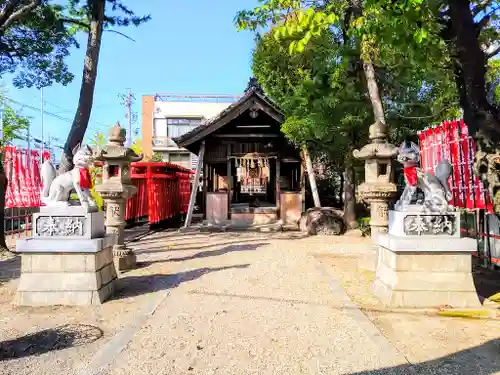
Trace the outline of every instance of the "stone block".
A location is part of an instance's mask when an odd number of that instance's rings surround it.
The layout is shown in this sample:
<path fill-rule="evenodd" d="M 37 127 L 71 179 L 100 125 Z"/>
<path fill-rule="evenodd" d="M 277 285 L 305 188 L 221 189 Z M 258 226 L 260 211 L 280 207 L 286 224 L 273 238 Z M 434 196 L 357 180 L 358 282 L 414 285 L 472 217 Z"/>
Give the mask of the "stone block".
<path fill-rule="evenodd" d="M 408 241 L 408 238 L 397 238 L 389 234 L 379 234 L 376 239 L 379 244 L 384 243 L 392 248 L 379 246 L 376 277 L 373 287 L 374 294 L 385 304 L 392 307 L 417 308 L 435 307 L 446 305 L 461 308 L 481 306 L 475 287 L 472 275 L 471 255 L 475 248 L 466 238 L 449 238 L 444 243 L 440 237 L 434 245 L 434 250 L 430 250 L 429 240 L 424 238 Z M 435 247 L 443 246 L 441 251 Z"/>
<path fill-rule="evenodd" d="M 381 300 L 384 305 L 397 308 L 425 308 L 442 306 L 447 305 L 457 308 L 464 308 L 479 307 L 480 303 L 476 291 L 436 291 L 432 290 L 418 291 L 413 291 L 395 290 L 382 283 L 378 278 L 373 285 L 373 293 Z"/>
<path fill-rule="evenodd" d="M 112 234 L 106 234 L 106 236 L 102 238 L 88 239 L 73 239 L 69 242 L 68 239 L 54 238 L 32 238 L 20 239 L 16 241 L 16 248 L 15 252 L 20 253 L 93 253 L 101 251 L 104 248 L 112 246 L 116 243 L 116 235 Z"/>
<path fill-rule="evenodd" d="M 103 267 L 99 272 L 102 281 L 102 285 L 106 285 L 117 277 L 116 274 L 115 267 L 113 263 L 112 263 Z"/>
<path fill-rule="evenodd" d="M 100 286 L 98 285 L 97 278 L 94 272 L 86 272 L 80 273 L 76 272 L 58 273 L 33 273 L 22 274 L 19 282 L 18 289 L 20 291 L 77 291 L 98 290 Z"/>
<path fill-rule="evenodd" d="M 27 245 L 28 251 L 22 253 L 21 274 L 15 299 L 16 304 L 35 306 L 46 305 L 84 305 L 104 303 L 114 292 L 114 283 L 117 277 L 113 261 L 112 246 L 102 247 L 104 240 L 98 241 L 94 239 L 75 241 L 71 243 L 83 241 L 89 251 L 79 252 L 65 252 L 58 250 L 50 252 L 46 246 L 49 242 L 41 239 L 37 239 Z M 36 253 L 36 249 L 44 250 Z M 41 241 L 44 246 L 40 245 Z"/>
<path fill-rule="evenodd" d="M 472 259 L 469 253 L 456 253 L 450 252 L 438 254 L 434 253 L 425 253 L 421 252 L 417 253 L 400 253 L 398 254 L 391 252 L 389 256 L 393 259 L 389 265 L 399 271 L 426 272 L 470 272 L 472 268 Z M 390 252 L 385 252 L 386 258 Z"/>
<path fill-rule="evenodd" d="M 388 214 L 389 224 L 389 234 L 395 236 L 416 238 L 429 236 L 443 236 L 447 237 L 460 238 L 460 212 L 449 212 L 444 215 L 437 213 L 423 213 L 420 205 L 413 210 L 409 207 L 406 211 L 389 210 Z M 419 228 L 408 232 L 407 224 L 409 220 L 415 219 L 416 218 L 422 218 L 421 225 L 418 225 Z M 451 231 L 449 232 L 440 232 L 438 222 L 439 220 L 443 224 L 444 217 L 449 223 Z M 422 231 L 421 235 L 411 234 L 416 231 Z M 433 222 L 434 228 L 429 224 L 426 224 L 426 222 Z"/>
<path fill-rule="evenodd" d="M 99 271 L 107 265 L 113 262 L 112 249 L 110 246 L 94 254 L 85 254 L 85 271 Z"/>
<path fill-rule="evenodd" d="M 129 252 L 128 254 L 121 256 L 114 256 L 114 262 L 115 270 L 119 271 L 123 271 L 132 269 L 136 268 L 136 256 L 133 252 Z"/>
<path fill-rule="evenodd" d="M 83 238 L 88 239 L 103 237 L 105 233 L 104 218 L 104 212 L 80 212 L 75 208 L 72 207 L 71 209 L 58 207 L 49 207 L 41 212 L 33 214 L 33 238 L 52 238 L 75 239 L 79 239 Z"/>
<path fill-rule="evenodd" d="M 470 254 L 476 250 L 477 243 L 475 239 L 469 238 L 457 238 L 449 236 L 428 236 L 414 237 L 406 236 L 402 237 L 393 235 L 389 233 L 379 233 L 373 239 L 375 244 L 398 253 L 403 252 L 413 252 L 420 253 L 425 252 L 433 254 L 438 253 L 468 253 Z"/>
<path fill-rule="evenodd" d="M 101 304 L 110 298 L 114 292 L 114 288 L 109 287 L 104 287 L 97 291 L 75 291 L 43 292 L 30 291 L 17 293 L 14 302 L 19 305 L 30 306 L 44 306 L 65 305 L 74 306 L 97 305 Z"/>
<path fill-rule="evenodd" d="M 27 273 L 31 272 L 32 268 L 32 255 L 28 254 L 23 254 L 21 257 L 21 273 Z"/>

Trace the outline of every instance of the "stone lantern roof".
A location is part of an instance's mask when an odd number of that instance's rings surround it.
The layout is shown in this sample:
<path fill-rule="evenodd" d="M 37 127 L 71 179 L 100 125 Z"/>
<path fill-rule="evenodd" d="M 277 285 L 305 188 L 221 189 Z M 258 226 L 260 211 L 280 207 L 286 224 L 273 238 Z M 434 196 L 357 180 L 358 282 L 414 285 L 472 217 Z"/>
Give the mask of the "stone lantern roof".
<path fill-rule="evenodd" d="M 119 125 L 118 121 L 110 130 L 107 144 L 101 149 L 96 150 L 94 159 L 97 161 L 116 160 L 121 160 L 129 162 L 135 162 L 143 160 L 143 155 L 138 155 L 130 148 L 124 147 L 124 143 L 126 139 L 126 130 Z"/>
<path fill-rule="evenodd" d="M 369 137 L 372 142 L 366 145 L 359 150 L 354 150 L 353 154 L 355 158 L 362 160 L 379 159 L 391 159 L 397 156 L 398 152 L 398 148 L 387 141 L 387 125 L 377 121 L 369 127 Z"/>

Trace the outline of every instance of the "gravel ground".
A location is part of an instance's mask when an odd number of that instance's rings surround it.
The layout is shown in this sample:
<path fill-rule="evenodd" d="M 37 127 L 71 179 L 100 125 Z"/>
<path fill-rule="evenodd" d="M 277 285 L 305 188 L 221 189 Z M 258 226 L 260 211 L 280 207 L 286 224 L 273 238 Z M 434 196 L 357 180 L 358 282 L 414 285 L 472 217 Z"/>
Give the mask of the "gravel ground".
<path fill-rule="evenodd" d="M 341 279 L 345 289 L 359 301 L 370 278 L 369 273 L 356 273 L 356 259 L 369 253 L 367 239 L 352 237 L 304 237 L 299 233 L 168 233 L 149 234 L 130 244 L 136 251 L 141 267 L 122 276 L 118 296 L 102 306 L 79 308 L 62 307 L 46 308 L 21 308 L 10 305 L 17 281 L 12 279 L 0 287 L 0 345 L 10 344 L 22 349 L 19 358 L 0 358 L 0 374 L 43 375 L 62 373 L 70 375 L 176 374 L 357 374 L 361 375 L 420 374 L 496 374 L 500 367 L 495 323 L 484 327 L 484 322 L 467 321 L 458 328 L 451 323 L 458 320 L 442 318 L 427 322 L 408 315 L 365 312 L 379 328 L 380 332 L 348 297 L 336 279 Z M 350 259 L 351 263 L 326 262 L 316 255 L 334 252 L 341 254 L 337 259 Z M 353 280 L 346 284 L 346 274 Z M 369 303 L 377 305 L 376 298 Z"/>
<path fill-rule="evenodd" d="M 128 345 L 107 368 L 99 372 L 103 374 L 345 374 L 404 364 L 406 359 L 393 350 L 375 330 L 365 331 L 363 316 L 355 315 L 352 307 L 344 308 L 348 302 L 341 291 L 332 289 L 331 279 L 318 268 L 318 264 L 309 252 L 325 245 L 330 238 L 297 239 L 289 238 L 289 233 L 261 235 L 228 233 L 200 236 L 195 240 L 204 242 L 205 250 L 191 243 L 193 238 L 183 240 L 173 237 L 169 239 L 169 252 L 153 253 L 154 249 L 143 250 L 159 264 L 166 260 L 177 267 L 180 283 L 169 295 Z"/>
<path fill-rule="evenodd" d="M 376 297 L 371 293 L 371 285 L 375 277 L 374 273 L 362 268 L 357 267 L 364 253 L 363 249 L 353 245 L 352 250 L 343 255 L 340 251 L 330 254 L 323 253 L 317 257 L 340 281 L 347 293 L 360 307 L 369 318 L 377 327 L 411 363 L 422 365 L 414 367 L 406 366 L 397 370 L 405 369 L 427 374 L 500 374 L 500 332 L 498 320 L 477 320 L 430 316 L 421 311 L 410 312 L 406 311 L 383 312 L 384 308 Z M 381 371 L 374 374 L 386 374 Z"/>

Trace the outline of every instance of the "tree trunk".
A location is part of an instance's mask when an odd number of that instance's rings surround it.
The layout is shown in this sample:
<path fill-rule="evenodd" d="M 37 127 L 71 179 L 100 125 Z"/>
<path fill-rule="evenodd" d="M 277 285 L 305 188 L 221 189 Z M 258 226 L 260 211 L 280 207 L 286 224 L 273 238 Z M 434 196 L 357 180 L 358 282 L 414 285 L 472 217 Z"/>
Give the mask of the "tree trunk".
<path fill-rule="evenodd" d="M 90 17 L 90 26 L 84 64 L 82 81 L 79 99 L 78 106 L 72 125 L 65 144 L 60 166 L 59 173 L 63 173 L 73 168 L 72 156 L 72 151 L 77 145 L 83 141 L 90 117 L 93 103 L 94 91 L 97 75 L 97 70 L 103 31 L 106 0 L 93 0 L 91 4 Z"/>
<path fill-rule="evenodd" d="M 344 175 L 345 177 L 345 172 L 343 171 L 341 172 L 340 173 L 340 187 L 339 192 L 340 202 L 338 202 L 342 205 L 344 205 L 344 196 L 343 198 L 344 192 L 345 180 Z"/>
<path fill-rule="evenodd" d="M 372 106 L 375 120 L 383 124 L 386 124 L 385 116 L 382 102 L 378 86 L 375 75 L 375 71 L 372 62 L 365 59 L 361 58 L 361 61 L 363 65 L 363 69 L 365 74 L 369 96 Z"/>
<path fill-rule="evenodd" d="M 303 146 L 303 153 L 306 164 L 307 171 L 309 179 L 311 190 L 313 197 L 315 207 L 321 208 L 321 204 L 317 187 L 315 174 L 314 170 L 310 156 L 308 152 L 307 146 Z"/>
<path fill-rule="evenodd" d="M 344 202 L 344 220 L 348 228 L 352 229 L 357 227 L 356 212 L 355 182 L 355 176 L 354 165 L 352 156 L 348 156 L 346 160 L 345 167 L 344 191 L 345 195 Z M 352 155 L 351 151 L 348 155 Z"/>
<path fill-rule="evenodd" d="M 455 49 L 458 57 L 459 73 L 461 77 L 456 80 L 464 113 L 464 117 L 471 132 L 476 141 L 477 149 L 474 164 L 475 173 L 480 176 L 482 182 L 487 186 L 497 214 L 500 213 L 500 178 L 497 167 L 500 156 L 500 123 L 498 109 L 491 105 L 487 99 L 486 81 L 485 77 L 486 73 L 487 60 L 478 40 L 478 30 L 471 12 L 469 0 L 452 0 L 448 1 L 451 22 L 452 44 Z"/>
<path fill-rule="evenodd" d="M 366 80 L 368 92 L 374 115 L 374 120 L 386 125 L 385 116 L 379 88 L 376 80 L 375 71 L 372 61 L 367 57 L 363 57 L 363 41 L 361 41 L 360 62 L 361 62 Z M 358 18 L 362 16 L 362 9 L 361 0 L 350 0 L 351 13 L 352 15 L 351 23 Z"/>

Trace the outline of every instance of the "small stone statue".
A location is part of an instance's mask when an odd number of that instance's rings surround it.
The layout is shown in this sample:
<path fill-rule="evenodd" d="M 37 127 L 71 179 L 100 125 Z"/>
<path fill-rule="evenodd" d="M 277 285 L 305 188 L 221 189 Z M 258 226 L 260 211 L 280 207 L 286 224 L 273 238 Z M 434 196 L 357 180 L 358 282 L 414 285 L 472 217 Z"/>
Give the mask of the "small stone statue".
<path fill-rule="evenodd" d="M 83 146 L 77 145 L 73 150 L 73 158 L 74 168 L 67 172 L 56 177 L 56 170 L 50 160 L 45 161 L 41 168 L 41 175 L 43 188 L 41 196 L 42 202 L 48 206 L 61 205 L 69 205 L 70 193 L 74 189 L 82 206 L 95 208 L 96 204 L 91 196 L 90 191 L 92 187 L 92 180 L 89 170 L 92 160 L 93 151 L 88 145 Z"/>
<path fill-rule="evenodd" d="M 428 173 L 419 168 L 420 158 L 420 148 L 414 143 L 403 142 L 399 148 L 397 160 L 404 165 L 404 170 L 406 185 L 400 199 L 396 202 L 395 209 L 401 211 L 418 208 L 423 208 L 424 212 L 442 213 L 454 211 L 454 208 L 447 203 L 453 198 L 448 185 L 448 179 L 452 172 L 452 167 L 448 160 L 442 158 L 436 167 L 435 174 Z M 418 189 L 423 190 L 424 196 L 424 201 L 411 204 Z"/>

